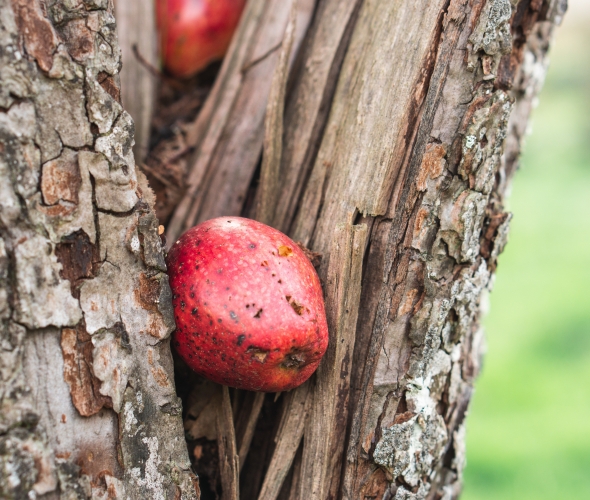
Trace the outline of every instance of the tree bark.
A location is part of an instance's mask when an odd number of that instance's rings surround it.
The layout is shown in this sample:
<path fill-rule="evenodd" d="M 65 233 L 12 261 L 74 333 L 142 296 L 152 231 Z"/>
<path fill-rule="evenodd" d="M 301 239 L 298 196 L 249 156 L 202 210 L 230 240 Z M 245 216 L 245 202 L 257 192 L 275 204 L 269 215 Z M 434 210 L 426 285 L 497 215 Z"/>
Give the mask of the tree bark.
<path fill-rule="evenodd" d="M 182 428 L 181 401 L 176 397 L 168 338 L 174 327 L 169 288 L 151 192 L 142 173 L 136 171 L 133 155 L 133 121 L 121 106 L 118 76 L 121 61 L 111 0 L 68 1 L 4 0 L 0 2 L 0 152 L 0 187 L 1 337 L 0 498 L 198 498 L 198 484 L 190 469 Z"/>
<path fill-rule="evenodd" d="M 166 232 L 169 243 L 194 223 L 220 215 L 259 216 L 320 255 L 331 347 L 311 381 L 288 394 L 259 397 L 239 391 L 221 391 L 176 367 L 191 460 L 214 497 L 220 479 L 223 498 L 450 500 L 459 497 L 464 460 L 464 423 L 484 344 L 479 314 L 506 239 L 511 216 L 502 204 L 516 166 L 529 113 L 542 84 L 552 32 L 565 12 L 566 0 L 418 0 L 411 2 L 379 0 L 249 0 L 237 33 L 204 106 L 194 121 L 181 127 L 187 168 L 185 194 L 163 212 L 173 211 Z M 132 156 L 132 121 L 120 105 L 117 78 L 120 63 L 111 2 L 104 0 L 0 0 L 0 148 L 0 264 L 2 329 L 0 495 L 25 499 L 31 490 L 41 497 L 193 498 L 200 494 L 188 462 L 168 340 L 174 326 L 153 197 Z"/>

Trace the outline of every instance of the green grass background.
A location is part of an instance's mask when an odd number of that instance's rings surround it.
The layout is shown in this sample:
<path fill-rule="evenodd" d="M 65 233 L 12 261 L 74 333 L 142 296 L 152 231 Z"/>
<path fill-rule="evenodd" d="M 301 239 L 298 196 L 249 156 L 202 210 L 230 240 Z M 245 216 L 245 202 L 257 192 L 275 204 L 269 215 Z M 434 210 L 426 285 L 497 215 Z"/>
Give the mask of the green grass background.
<path fill-rule="evenodd" d="M 491 310 L 485 321 L 488 349 L 467 422 L 467 460 L 463 500 L 528 500 L 590 499 L 590 0 L 570 0 L 570 9 L 553 45 L 549 73 L 532 120 L 532 134 L 527 140 L 521 168 L 514 182 L 508 208 L 514 215 L 508 246 L 500 259 L 495 286 L 490 298 Z"/>

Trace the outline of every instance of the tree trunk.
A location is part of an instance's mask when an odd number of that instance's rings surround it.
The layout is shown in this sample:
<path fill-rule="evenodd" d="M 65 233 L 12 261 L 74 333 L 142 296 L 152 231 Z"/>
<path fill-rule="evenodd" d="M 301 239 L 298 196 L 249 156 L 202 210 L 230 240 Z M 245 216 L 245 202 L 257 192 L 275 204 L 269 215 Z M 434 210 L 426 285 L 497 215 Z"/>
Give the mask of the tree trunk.
<path fill-rule="evenodd" d="M 119 57 L 111 0 L 0 0 L 0 265 L 2 326 L 0 448 L 0 496 L 11 498 L 196 498 L 200 489 L 189 468 L 187 448 L 206 495 L 231 499 L 450 499 L 459 496 L 464 462 L 464 422 L 484 343 L 478 318 L 507 235 L 511 215 L 503 211 L 503 200 L 514 173 L 530 110 L 542 84 L 550 39 L 565 10 L 566 0 L 349 0 L 249 0 L 234 40 L 204 105 L 194 120 L 184 121 L 173 139 L 183 152 L 173 159 L 183 175 L 169 176 L 169 164 L 148 157 L 149 177 L 157 187 L 159 213 L 170 218 L 166 233 L 169 242 L 197 222 L 220 215 L 243 215 L 263 219 L 322 256 L 318 269 L 324 288 L 331 345 L 317 373 L 299 389 L 277 396 L 222 390 L 189 374 L 177 363 L 176 380 L 184 408 L 185 442 L 168 338 L 174 326 L 152 192 L 134 164 L 132 122 L 119 103 Z M 171 140 L 164 138 L 151 153 L 164 150 Z"/>
<path fill-rule="evenodd" d="M 181 404 L 175 392 L 168 337 L 174 328 L 169 288 L 151 192 L 143 175 L 136 170 L 132 154 L 133 122 L 121 106 L 118 79 L 120 60 L 112 2 L 105 0 L 66 1 L 0 0 L 1 89 L 0 94 L 0 236 L 2 345 L 0 391 L 2 404 L 0 423 L 0 498 L 198 498 L 198 484 L 190 468 L 182 431 Z"/>

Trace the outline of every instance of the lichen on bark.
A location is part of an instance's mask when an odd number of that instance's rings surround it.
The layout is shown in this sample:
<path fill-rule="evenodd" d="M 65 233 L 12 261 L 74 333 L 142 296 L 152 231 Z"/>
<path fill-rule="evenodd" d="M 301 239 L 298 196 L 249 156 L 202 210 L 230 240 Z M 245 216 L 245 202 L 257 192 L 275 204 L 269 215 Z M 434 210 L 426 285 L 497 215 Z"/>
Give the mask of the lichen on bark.
<path fill-rule="evenodd" d="M 418 175 L 418 187 L 423 193 L 405 237 L 416 254 L 409 267 L 396 317 L 386 334 L 374 381 L 374 390 L 364 434 L 362 454 L 386 470 L 391 485 L 384 493 L 383 499 L 455 499 L 461 491 L 462 469 L 465 463 L 464 420 L 485 345 L 479 317 L 492 285 L 498 257 L 506 242 L 511 214 L 503 212 L 503 204 L 534 95 L 539 91 L 546 66 L 546 56 L 553 28 L 563 14 L 563 6 L 558 2 L 511 2 L 499 0 L 486 2 L 471 34 L 465 17 L 454 17 L 465 34 L 460 37 L 449 62 L 450 68 L 430 130 L 430 138 Z M 512 40 L 513 33 L 524 34 L 524 39 Z M 450 11 L 464 2 L 451 2 Z M 464 95 L 471 96 L 465 105 Z"/>

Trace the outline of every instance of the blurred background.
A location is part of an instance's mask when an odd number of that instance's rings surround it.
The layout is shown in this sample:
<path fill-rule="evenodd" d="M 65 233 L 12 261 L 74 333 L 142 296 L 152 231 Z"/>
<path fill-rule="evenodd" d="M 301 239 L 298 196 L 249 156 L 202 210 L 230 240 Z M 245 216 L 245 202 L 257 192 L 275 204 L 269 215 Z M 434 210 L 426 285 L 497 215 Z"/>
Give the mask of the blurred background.
<path fill-rule="evenodd" d="M 526 143 L 520 171 L 516 175 L 507 209 L 514 213 L 509 243 L 500 259 L 494 289 L 490 297 L 491 309 L 485 321 L 488 350 L 467 421 L 467 462 L 463 500 L 590 499 L 590 0 L 569 0 L 569 9 L 553 43 L 549 71 L 539 104 L 532 117 L 532 132 Z"/>

